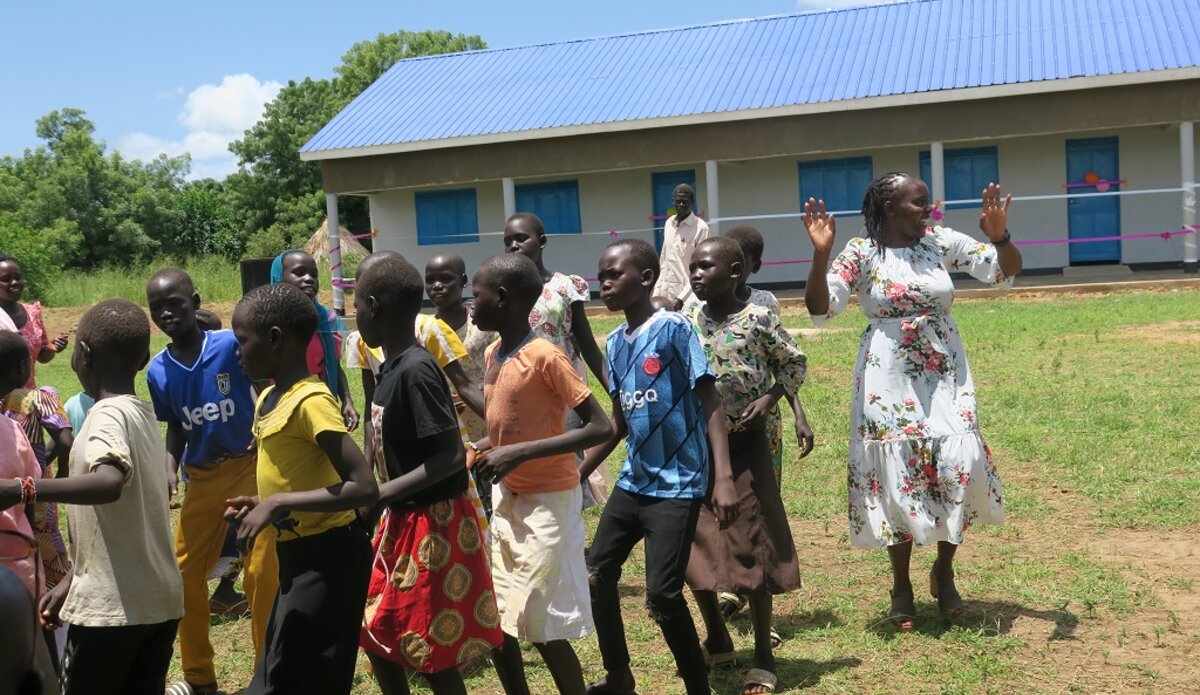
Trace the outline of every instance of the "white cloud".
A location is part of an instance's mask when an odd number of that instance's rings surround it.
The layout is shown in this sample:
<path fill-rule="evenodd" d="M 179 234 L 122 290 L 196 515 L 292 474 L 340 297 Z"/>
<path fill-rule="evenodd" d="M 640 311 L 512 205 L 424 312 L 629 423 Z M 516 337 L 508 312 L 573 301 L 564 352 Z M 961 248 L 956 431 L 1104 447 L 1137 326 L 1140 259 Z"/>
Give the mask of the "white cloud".
<path fill-rule="evenodd" d="M 226 75 L 219 85 L 204 84 L 189 92 L 177 120 L 188 130 L 181 140 L 172 140 L 141 132 L 126 134 L 118 139 L 116 149 L 128 158 L 148 160 L 164 153 L 174 157 L 188 152 L 192 158 L 192 179 L 209 177 L 222 178 L 236 170 L 236 159 L 228 150 L 229 143 L 242 137 L 245 131 L 258 121 L 267 102 L 271 100 L 283 85 L 274 81 L 260 81 L 250 74 Z"/>

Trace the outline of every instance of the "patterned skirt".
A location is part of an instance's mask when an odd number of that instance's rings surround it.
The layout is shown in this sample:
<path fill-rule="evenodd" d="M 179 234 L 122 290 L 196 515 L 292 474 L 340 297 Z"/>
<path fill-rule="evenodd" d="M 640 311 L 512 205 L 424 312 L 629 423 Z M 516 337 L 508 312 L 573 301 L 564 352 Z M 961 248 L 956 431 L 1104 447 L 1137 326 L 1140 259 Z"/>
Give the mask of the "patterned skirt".
<path fill-rule="evenodd" d="M 435 673 L 461 666 L 499 646 L 503 639 L 477 511 L 470 496 L 465 494 L 412 510 L 386 509 L 376 539 L 373 565 L 359 646 L 368 652 L 420 673 Z"/>
<path fill-rule="evenodd" d="M 46 590 L 52 588 L 60 582 L 70 569 L 70 560 L 59 525 L 58 506 L 53 502 L 36 502 L 33 504 L 32 527 L 45 575 Z"/>

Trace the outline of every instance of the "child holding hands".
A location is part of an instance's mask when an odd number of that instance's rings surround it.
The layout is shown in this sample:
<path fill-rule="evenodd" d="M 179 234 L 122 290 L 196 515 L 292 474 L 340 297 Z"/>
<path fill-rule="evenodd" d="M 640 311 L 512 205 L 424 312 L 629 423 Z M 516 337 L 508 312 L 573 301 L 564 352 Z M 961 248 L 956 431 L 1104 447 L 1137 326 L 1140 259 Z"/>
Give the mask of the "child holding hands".
<path fill-rule="evenodd" d="M 731 518 L 737 505 L 730 468 L 725 420 L 713 374 L 691 324 L 678 314 L 653 308 L 650 295 L 658 276 L 659 262 L 652 245 L 636 238 L 612 242 L 601 256 L 598 275 L 602 300 L 610 310 L 623 310 L 627 323 L 610 333 L 607 342 L 607 369 L 611 379 L 615 433 L 606 443 L 588 452 L 580 472 L 583 476 L 602 463 L 623 437 L 628 436 L 627 457 L 600 521 L 588 555 L 592 606 L 606 677 L 588 688 L 589 695 L 622 695 L 636 691 L 620 610 L 618 587 L 622 566 L 637 542 L 645 539 L 646 601 L 671 650 L 689 695 L 708 695 L 708 670 L 683 592 L 684 574 L 703 499 L 712 488 L 713 509 L 723 527 Z"/>
<path fill-rule="evenodd" d="M 233 314 L 233 331 L 239 342 L 241 365 L 252 381 L 274 381 L 258 397 L 253 430 L 258 441 L 257 496 L 229 499 L 226 517 L 238 523 L 238 543 L 245 550 L 261 532 L 275 533 L 280 583 L 254 677 L 246 692 L 327 695 L 347 694 L 352 687 L 358 635 L 370 571 L 370 540 L 354 509 L 373 506 L 379 497 L 377 484 L 363 455 L 348 434 L 342 414 L 330 390 L 307 369 L 306 351 L 318 324 L 317 310 L 304 292 L 286 283 L 258 287 L 240 300 Z"/>
<path fill-rule="evenodd" d="M 151 405 L 135 396 L 134 378 L 149 360 L 150 324 L 141 308 L 125 300 L 106 300 L 86 311 L 78 326 L 72 365 L 85 392 L 96 401 L 75 439 L 70 456 L 70 476 L 64 479 L 0 480 L 0 509 L 37 499 L 65 503 L 72 530 L 72 571 L 38 602 L 43 625 L 52 628 L 69 621 L 64 676 L 65 695 L 121 693 L 152 695 L 163 693 L 179 618 L 183 612 L 182 584 L 171 546 L 165 450 Z"/>
<path fill-rule="evenodd" d="M 690 262 L 692 289 L 704 304 L 692 312 L 691 317 L 716 376 L 729 432 L 729 449 L 738 504 L 736 519 L 727 529 L 720 529 L 716 515 L 705 509 L 700 514 L 686 579 L 693 590 L 708 633 L 705 645 L 713 664 L 732 661 L 735 649 L 718 606 L 716 591 L 748 595 L 755 638 L 755 667 L 745 673 L 743 695 L 774 692 L 778 684 L 770 634 L 772 595 L 800 588 L 796 553 L 775 475 L 765 425 L 766 415 L 785 393 L 798 391 L 806 373 L 806 357 L 790 337 L 777 316 L 766 309 L 740 300 L 735 293 L 747 265 L 740 247 L 731 239 L 719 236 L 700 243 Z"/>
<path fill-rule="evenodd" d="M 488 437 L 472 446 L 480 479 L 492 484 L 491 564 L 504 641 L 494 656 L 498 674 L 508 695 L 528 694 L 518 638 L 533 642 L 545 661 L 561 694 L 582 695 L 585 689 L 580 663 L 568 640 L 584 637 L 593 630 L 584 557 L 584 531 L 579 471 L 572 453 L 601 443 L 611 436 L 611 427 L 598 403 L 563 351 L 531 332 L 529 314 L 543 290 L 542 279 L 534 262 L 515 252 L 486 260 L 473 279 L 475 303 L 472 319 L 480 329 L 499 331 L 500 338 L 486 353 L 485 393 Z M 578 429 L 563 428 L 567 410 L 574 410 L 583 424 Z"/>

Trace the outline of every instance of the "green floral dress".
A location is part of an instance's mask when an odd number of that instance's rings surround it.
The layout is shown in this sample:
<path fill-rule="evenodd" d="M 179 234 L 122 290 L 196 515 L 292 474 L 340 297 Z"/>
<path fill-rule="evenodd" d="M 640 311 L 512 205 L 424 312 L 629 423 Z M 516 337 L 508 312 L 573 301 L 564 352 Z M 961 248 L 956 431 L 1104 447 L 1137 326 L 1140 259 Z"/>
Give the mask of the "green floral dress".
<path fill-rule="evenodd" d="M 949 312 L 955 289 L 949 271 L 962 271 L 989 285 L 1012 286 L 1000 268 L 995 248 L 948 228 L 932 227 L 916 245 L 908 248 L 880 248 L 870 239 L 852 238 L 833 263 L 827 278 L 830 291 L 829 314 L 811 317 L 818 327 L 845 310 L 853 294 L 870 320 L 862 335 L 853 384 L 848 472 L 848 507 L 852 544 L 861 547 L 878 547 L 912 540 L 920 544 L 938 541 L 962 543 L 965 531 L 974 523 L 1000 523 L 1003 519 L 1002 489 L 990 453 L 979 432 L 974 385 L 958 329 Z"/>
<path fill-rule="evenodd" d="M 807 358 L 784 327 L 778 314 L 764 306 L 748 303 L 745 308 L 719 322 L 709 317 L 702 304 L 694 305 L 688 317 L 696 327 L 711 368 L 717 376 L 717 388 L 723 402 L 727 427 L 731 433 L 745 428 L 739 424 L 740 415 L 752 402 L 765 395 L 775 382 L 780 383 L 785 390 L 795 393 L 803 383 L 807 367 Z"/>

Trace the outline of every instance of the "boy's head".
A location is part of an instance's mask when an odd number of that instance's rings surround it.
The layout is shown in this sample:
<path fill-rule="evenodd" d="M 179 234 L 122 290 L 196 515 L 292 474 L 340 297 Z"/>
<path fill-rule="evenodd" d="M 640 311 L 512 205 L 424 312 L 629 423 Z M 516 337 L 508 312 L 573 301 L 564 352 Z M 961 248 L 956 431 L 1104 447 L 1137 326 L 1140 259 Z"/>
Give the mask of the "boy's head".
<path fill-rule="evenodd" d="M 223 326 L 221 318 L 215 313 L 206 309 L 200 308 L 195 311 L 196 323 L 201 330 L 210 331 L 221 330 Z"/>
<path fill-rule="evenodd" d="M 653 246 L 644 240 L 630 238 L 614 241 L 606 247 L 599 260 L 598 279 L 600 286 L 600 297 L 610 311 L 622 311 L 638 303 L 646 301 L 653 290 L 660 269 L 658 256 Z"/>
<path fill-rule="evenodd" d="M 12 391 L 25 385 L 29 381 L 31 367 L 29 347 L 24 337 L 19 333 L 8 331 L 0 331 L 0 398 Z"/>
<path fill-rule="evenodd" d="M 543 223 L 536 214 L 525 212 L 519 212 L 509 217 L 505 225 L 503 241 L 506 253 L 518 253 L 536 262 L 540 262 L 544 248 L 547 242 Z"/>
<path fill-rule="evenodd" d="M 195 291 L 192 279 L 185 271 L 177 268 L 163 268 L 153 273 L 146 286 L 146 296 L 151 319 L 160 330 L 173 340 L 195 329 L 197 322 L 197 314 L 200 304 L 200 295 Z"/>
<path fill-rule="evenodd" d="M 372 347 L 380 347 L 389 331 L 402 331 L 409 336 L 413 336 L 412 325 L 420 310 L 423 297 L 423 283 L 419 273 L 410 263 L 399 257 L 389 257 L 374 262 L 361 275 L 356 284 L 354 303 L 360 335 L 366 344 Z"/>
<path fill-rule="evenodd" d="M 254 381 L 271 379 L 284 368 L 294 367 L 296 362 L 304 363 L 306 350 L 318 325 L 317 311 L 309 297 L 297 287 L 290 284 L 281 283 L 255 288 L 237 303 L 232 317 L 233 331 L 240 344 L 239 358 L 248 377 Z"/>
<path fill-rule="evenodd" d="M 675 306 L 675 302 L 667 297 L 659 296 L 652 296 L 650 300 L 652 307 L 657 311 L 659 310 L 674 311 Z"/>
<path fill-rule="evenodd" d="M 279 281 L 299 288 L 311 300 L 316 298 L 318 290 L 319 273 L 316 261 L 311 254 L 302 250 L 292 250 L 283 253 L 279 258 L 281 265 L 281 275 Z"/>
<path fill-rule="evenodd" d="M 380 250 L 369 255 L 358 263 L 355 272 L 356 283 L 371 265 L 380 260 L 387 258 L 398 258 L 404 261 L 404 257 L 399 253 L 393 250 Z"/>
<path fill-rule="evenodd" d="M 433 304 L 440 309 L 461 305 L 462 295 L 467 279 L 465 263 L 461 256 L 455 253 L 445 252 L 437 254 L 430 258 L 425 267 L 425 290 Z"/>
<path fill-rule="evenodd" d="M 687 218 L 691 214 L 695 199 L 695 191 L 691 186 L 685 183 L 681 183 L 673 189 L 672 198 L 672 205 L 676 211 L 675 217 L 677 221 L 681 221 Z"/>
<path fill-rule="evenodd" d="M 743 277 L 743 283 L 747 281 L 750 275 L 758 272 L 761 268 L 765 245 L 764 240 L 760 232 L 752 226 L 746 225 L 740 225 L 730 228 L 721 235 L 735 241 L 741 249 L 748 267 Z"/>
<path fill-rule="evenodd" d="M 517 325 L 519 321 L 526 321 L 543 288 L 542 279 L 534 262 L 520 253 L 507 253 L 487 259 L 475 273 L 472 284 L 475 300 L 472 320 L 481 330 L 498 331 L 508 325 Z"/>
<path fill-rule="evenodd" d="M 97 398 L 99 385 L 106 382 L 130 380 L 149 362 L 150 324 L 143 310 L 131 302 L 120 299 L 109 299 L 96 304 L 83 315 L 77 327 L 72 366 L 87 394 Z"/>
<path fill-rule="evenodd" d="M 695 296 L 704 301 L 720 298 L 735 292 L 745 268 L 745 259 L 739 245 L 731 239 L 724 237 L 714 237 L 701 242 L 694 251 L 689 265 L 690 281 Z"/>

